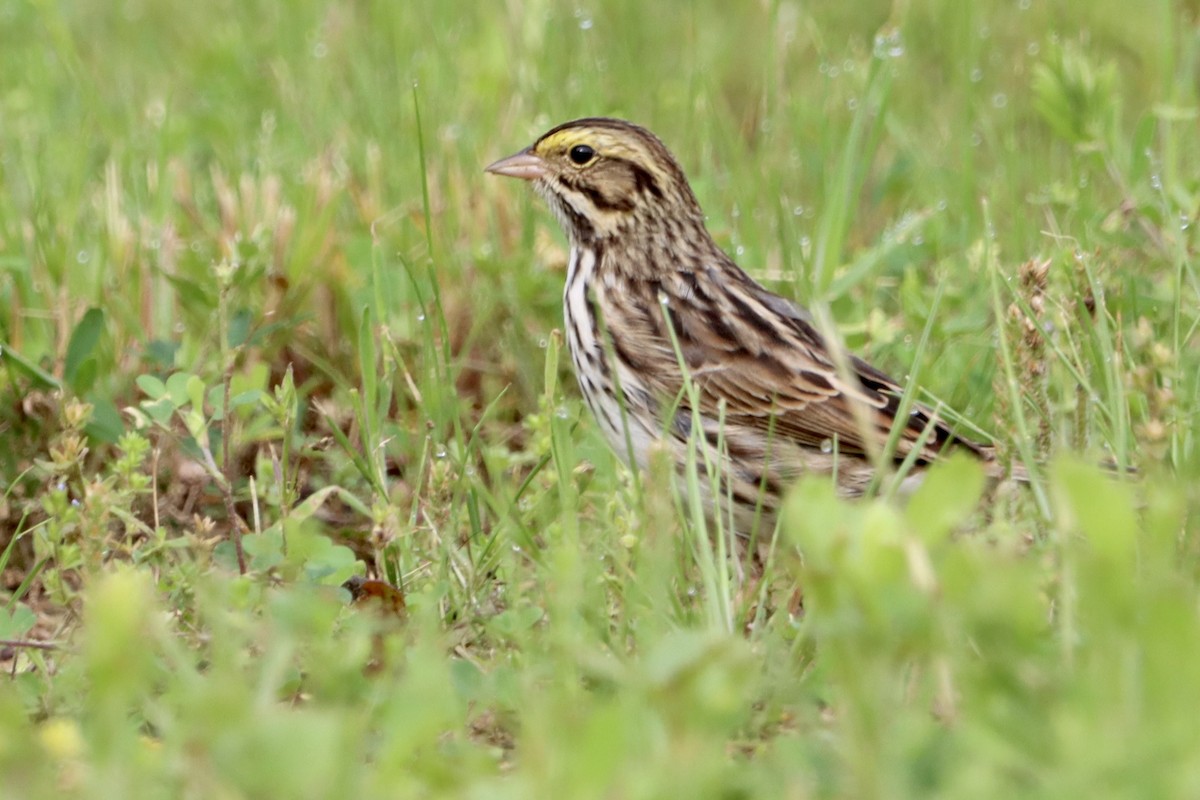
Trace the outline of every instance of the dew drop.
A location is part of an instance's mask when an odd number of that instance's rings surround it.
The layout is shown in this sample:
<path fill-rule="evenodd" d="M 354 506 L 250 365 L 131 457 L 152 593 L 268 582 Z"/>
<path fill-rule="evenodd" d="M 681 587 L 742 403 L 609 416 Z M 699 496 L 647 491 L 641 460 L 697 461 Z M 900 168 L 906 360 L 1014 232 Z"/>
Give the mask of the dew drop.
<path fill-rule="evenodd" d="M 873 44 L 873 56 L 878 59 L 889 58 L 898 58 L 903 55 L 905 51 L 900 29 L 893 29 L 887 35 L 877 34 Z"/>
<path fill-rule="evenodd" d="M 313 57 L 317 59 L 322 59 L 328 55 L 328 47 L 326 43 L 322 41 L 319 41 L 314 44 L 312 52 Z"/>
<path fill-rule="evenodd" d="M 446 447 L 440 443 L 435 446 L 434 454 L 436 458 L 441 459 L 445 458 L 447 456 L 447 452 Z"/>
<path fill-rule="evenodd" d="M 657 297 L 659 303 L 664 306 L 669 306 L 670 302 L 670 298 L 665 292 L 659 291 Z"/>
<path fill-rule="evenodd" d="M 976 83 L 980 82 L 983 77 L 983 71 L 979 68 L 975 68 L 971 70 L 969 77 L 971 82 Z"/>
<path fill-rule="evenodd" d="M 821 441 L 819 446 L 822 453 L 828 454 L 833 451 L 833 443 L 832 439 L 826 438 Z"/>
<path fill-rule="evenodd" d="M 90 253 L 85 250 L 79 250 L 76 256 L 76 261 L 81 264 L 86 264 L 90 259 Z"/>
<path fill-rule="evenodd" d="M 996 93 L 992 99 L 993 106 L 998 109 L 1006 107 L 1008 101 L 1005 93 Z"/>

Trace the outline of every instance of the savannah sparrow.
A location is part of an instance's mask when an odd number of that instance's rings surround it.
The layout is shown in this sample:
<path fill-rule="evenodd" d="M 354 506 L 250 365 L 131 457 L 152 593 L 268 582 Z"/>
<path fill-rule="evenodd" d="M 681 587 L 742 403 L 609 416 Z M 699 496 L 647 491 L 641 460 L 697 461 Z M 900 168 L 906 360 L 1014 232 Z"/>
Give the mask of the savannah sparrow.
<path fill-rule="evenodd" d="M 694 436 L 706 459 L 720 466 L 718 485 L 702 488 L 724 502 L 709 508 L 732 510 L 737 531 L 748 536 L 754 523 L 771 526 L 783 492 L 794 479 L 805 473 L 832 474 L 842 495 L 860 495 L 870 483 L 890 432 L 898 428 L 897 442 L 889 457 L 897 464 L 909 458 L 912 480 L 949 445 L 971 452 L 998 473 L 992 449 L 959 435 L 930 408 L 911 403 L 902 420 L 902 389 L 892 378 L 856 357 L 840 354 L 818 330 L 808 312 L 759 286 L 720 249 L 706 229 L 703 213 L 678 162 L 654 134 L 629 122 L 606 118 L 583 118 L 555 127 L 526 149 L 486 167 L 488 172 L 528 180 L 549 205 L 571 241 L 564 301 L 565 325 L 573 364 L 583 396 L 614 449 L 628 462 L 644 469 L 654 444 L 669 446 L 679 471 L 686 469 L 689 438 Z"/>

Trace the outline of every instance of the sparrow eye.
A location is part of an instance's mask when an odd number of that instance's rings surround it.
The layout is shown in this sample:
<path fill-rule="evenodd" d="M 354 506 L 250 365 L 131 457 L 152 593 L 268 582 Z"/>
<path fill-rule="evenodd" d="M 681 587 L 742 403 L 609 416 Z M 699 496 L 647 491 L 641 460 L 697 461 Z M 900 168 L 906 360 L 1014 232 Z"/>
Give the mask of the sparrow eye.
<path fill-rule="evenodd" d="M 571 161 L 577 165 L 581 166 L 585 165 L 594 159 L 596 154 L 594 150 L 591 146 L 584 144 L 580 144 L 573 147 L 569 152 L 569 157 Z"/>

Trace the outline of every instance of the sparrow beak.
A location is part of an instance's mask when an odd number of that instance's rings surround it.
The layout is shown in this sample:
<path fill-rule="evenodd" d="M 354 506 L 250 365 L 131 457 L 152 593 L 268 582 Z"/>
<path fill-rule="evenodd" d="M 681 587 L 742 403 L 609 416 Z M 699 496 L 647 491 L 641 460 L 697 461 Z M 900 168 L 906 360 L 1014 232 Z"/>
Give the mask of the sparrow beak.
<path fill-rule="evenodd" d="M 547 173 L 545 161 L 527 149 L 500 160 L 486 167 L 485 171 L 490 173 L 529 181 L 544 177 Z"/>

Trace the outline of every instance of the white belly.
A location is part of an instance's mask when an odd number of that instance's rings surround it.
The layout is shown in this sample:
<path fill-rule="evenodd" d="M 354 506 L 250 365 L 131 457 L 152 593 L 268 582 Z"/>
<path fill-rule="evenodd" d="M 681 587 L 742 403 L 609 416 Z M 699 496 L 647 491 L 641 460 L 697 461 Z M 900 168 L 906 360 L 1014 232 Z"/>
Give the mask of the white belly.
<path fill-rule="evenodd" d="M 641 384 L 638 378 L 621 362 L 616 369 L 604 369 L 603 365 L 616 360 L 610 358 L 611 352 L 597 335 L 597 326 L 593 326 L 589 287 L 593 285 L 596 260 L 593 251 L 572 248 L 564 297 L 564 317 L 568 345 L 580 390 L 611 447 L 631 466 L 646 467 L 649 447 L 660 437 L 645 413 L 636 415 L 623 405 L 612 385 L 613 374 L 621 387 L 627 389 Z"/>

